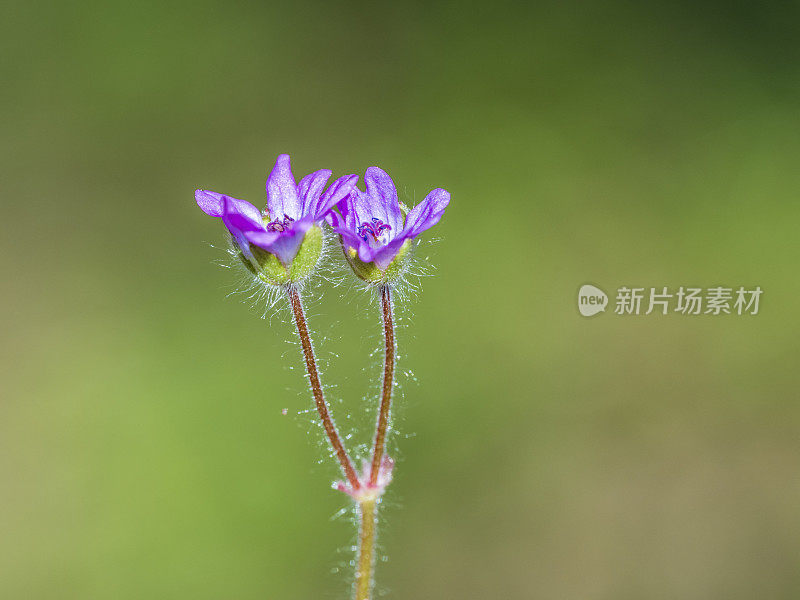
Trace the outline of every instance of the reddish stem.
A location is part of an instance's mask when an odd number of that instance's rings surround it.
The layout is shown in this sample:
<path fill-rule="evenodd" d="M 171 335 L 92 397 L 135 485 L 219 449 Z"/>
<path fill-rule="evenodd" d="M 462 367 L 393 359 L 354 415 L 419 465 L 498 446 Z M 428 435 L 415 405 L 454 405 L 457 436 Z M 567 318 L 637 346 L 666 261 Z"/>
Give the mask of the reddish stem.
<path fill-rule="evenodd" d="M 384 455 L 386 437 L 390 412 L 395 362 L 395 338 L 390 289 L 387 284 L 380 287 L 381 307 L 385 345 L 384 370 L 382 388 L 382 393 L 377 422 L 371 467 L 370 486 L 377 486 L 381 463 Z"/>
<path fill-rule="evenodd" d="M 297 331 L 300 338 L 307 371 L 312 392 L 318 412 L 329 440 L 343 471 L 353 490 L 359 489 L 360 485 L 357 475 L 335 426 L 324 398 L 319 376 L 312 344 L 309 334 L 300 294 L 295 286 L 289 286 L 288 294 L 293 313 Z"/>

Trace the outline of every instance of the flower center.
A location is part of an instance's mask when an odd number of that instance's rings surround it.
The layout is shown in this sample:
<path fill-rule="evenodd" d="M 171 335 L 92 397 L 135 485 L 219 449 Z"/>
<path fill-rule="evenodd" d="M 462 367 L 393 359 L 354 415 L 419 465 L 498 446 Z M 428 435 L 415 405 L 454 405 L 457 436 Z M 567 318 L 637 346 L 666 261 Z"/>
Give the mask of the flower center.
<path fill-rule="evenodd" d="M 284 216 L 282 220 L 281 219 L 277 219 L 267 224 L 266 229 L 270 232 L 282 232 L 289 228 L 294 221 L 294 219 L 288 216 Z"/>
<path fill-rule="evenodd" d="M 388 240 L 388 232 L 392 229 L 388 224 L 384 224 L 381 219 L 372 217 L 371 222 L 362 222 L 357 229 L 357 233 L 364 241 L 381 245 L 386 243 Z"/>

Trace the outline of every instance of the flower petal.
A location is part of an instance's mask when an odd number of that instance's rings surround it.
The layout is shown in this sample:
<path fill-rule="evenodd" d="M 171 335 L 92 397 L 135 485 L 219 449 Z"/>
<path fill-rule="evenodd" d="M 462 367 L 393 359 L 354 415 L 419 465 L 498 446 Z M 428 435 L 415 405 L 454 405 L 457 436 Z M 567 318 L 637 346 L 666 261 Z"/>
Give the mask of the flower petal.
<path fill-rule="evenodd" d="M 333 172 L 327 169 L 323 169 L 311 173 L 302 178 L 297 187 L 297 191 L 301 207 L 301 215 L 315 214 L 316 207 L 327 182 Z"/>
<path fill-rule="evenodd" d="M 342 215 L 331 209 L 326 215 L 325 220 L 342 238 L 342 244 L 346 252 L 350 248 L 359 249 L 362 244 L 368 245 L 357 233 L 356 229 L 350 225 L 353 215 L 353 208 L 347 206 L 352 203 L 349 196 L 341 201 L 337 205 Z M 357 188 L 354 192 L 358 193 Z"/>
<path fill-rule="evenodd" d="M 291 227 L 284 231 L 279 233 L 279 237 L 272 242 L 266 250 L 276 255 L 283 264 L 288 267 L 291 263 L 296 255 L 300 245 L 303 241 L 308 230 L 313 224 L 313 219 L 307 217 L 293 223 Z"/>
<path fill-rule="evenodd" d="M 312 211 L 307 209 L 307 214 L 313 215 L 316 221 L 325 216 L 329 211 L 343 199 L 347 197 L 355 188 L 358 179 L 358 175 L 346 175 L 335 180 L 328 188 Z"/>
<path fill-rule="evenodd" d="M 366 242 L 362 240 L 359 240 L 358 246 L 356 246 L 358 257 L 361 261 L 365 263 L 369 263 L 373 261 L 374 256 L 378 250 L 378 248 L 373 248 Z"/>
<path fill-rule="evenodd" d="M 338 212 L 334 209 L 329 210 L 324 217 L 324 221 L 334 229 L 338 233 L 342 233 L 342 231 L 349 231 L 350 233 L 354 233 L 354 231 L 350 229 L 347 223 L 347 209 L 341 207 L 346 206 L 346 199 L 341 201 L 337 206 L 339 210 Z"/>
<path fill-rule="evenodd" d="M 357 225 L 357 219 L 354 205 L 357 194 L 362 193 L 355 185 L 352 190 L 348 195 L 338 202 L 336 206 L 341 214 L 343 221 L 343 226 L 356 233 Z"/>
<path fill-rule="evenodd" d="M 342 238 L 342 243 L 345 249 L 351 248 L 360 249 L 362 245 L 363 245 L 369 248 L 368 244 L 356 234 L 348 229 L 336 228 L 335 230 Z"/>
<path fill-rule="evenodd" d="M 367 242 L 362 240 L 356 236 L 352 236 L 351 242 L 358 242 L 347 244 L 357 249 L 358 258 L 365 263 L 374 263 L 382 270 L 386 269 L 395 258 L 403 244 L 408 240 L 408 236 L 401 236 L 391 241 L 386 245 L 375 248 L 370 246 Z M 344 234 L 342 238 L 347 239 Z"/>
<path fill-rule="evenodd" d="M 256 230 L 244 232 L 244 236 L 249 242 L 268 251 L 271 246 L 280 236 L 280 232 L 276 231 Z"/>
<path fill-rule="evenodd" d="M 301 217 L 301 207 L 297 192 L 297 186 L 291 170 L 290 156 L 282 153 L 278 158 L 273 169 L 270 174 L 266 184 L 267 196 L 267 205 L 271 220 L 281 219 L 286 215 L 296 220 Z"/>
<path fill-rule="evenodd" d="M 223 211 L 221 217 L 224 223 L 244 254 L 252 259 L 252 254 L 249 248 L 249 242 L 246 236 L 247 232 L 254 232 L 265 231 L 261 214 L 256 207 L 247 202 L 223 196 Z"/>
<path fill-rule="evenodd" d="M 372 260 L 380 269 L 385 270 L 396 257 L 402 245 L 409 239 L 408 236 L 401 235 L 391 241 L 386 245 L 376 249 L 373 255 Z"/>
<path fill-rule="evenodd" d="M 222 217 L 224 205 L 223 199 L 223 195 L 219 193 L 207 190 L 199 189 L 195 191 L 195 198 L 198 205 L 204 212 L 210 216 L 217 217 Z"/>
<path fill-rule="evenodd" d="M 350 203 L 348 208 L 351 221 L 348 224 L 354 232 L 361 223 L 369 223 L 373 217 L 381 219 L 385 224 L 386 220 L 385 211 L 383 207 L 383 201 L 357 189 L 355 189 L 348 197 Z"/>
<path fill-rule="evenodd" d="M 366 193 L 373 198 L 375 212 L 370 216 L 379 218 L 392 228 L 390 236 L 397 235 L 402 227 L 403 223 L 402 213 L 399 204 L 396 188 L 390 176 L 384 171 L 378 167 L 368 167 L 365 176 Z"/>
<path fill-rule="evenodd" d="M 324 219 L 326 223 L 334 229 L 340 229 L 345 227 L 345 223 L 344 219 L 340 213 L 332 209 L 325 214 Z"/>
<path fill-rule="evenodd" d="M 450 201 L 450 193 L 443 189 L 438 188 L 433 190 L 427 195 L 425 199 L 412 209 L 406 218 L 406 223 L 402 234 L 410 237 L 414 237 L 438 223 Z"/>
<path fill-rule="evenodd" d="M 225 199 L 231 202 L 235 208 L 230 210 L 246 215 L 256 221 L 261 220 L 261 214 L 259 210 L 249 202 L 243 200 L 239 200 L 219 193 L 207 190 L 196 190 L 195 195 L 196 202 L 205 213 L 214 217 L 222 217 L 225 211 Z"/>

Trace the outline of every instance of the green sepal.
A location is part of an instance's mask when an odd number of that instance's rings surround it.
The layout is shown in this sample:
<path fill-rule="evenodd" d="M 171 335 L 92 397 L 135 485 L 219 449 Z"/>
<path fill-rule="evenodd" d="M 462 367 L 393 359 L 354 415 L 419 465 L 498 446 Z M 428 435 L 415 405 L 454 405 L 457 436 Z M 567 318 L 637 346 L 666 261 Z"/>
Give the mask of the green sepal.
<path fill-rule="evenodd" d="M 289 277 L 292 282 L 299 282 L 312 274 L 316 268 L 323 250 L 324 244 L 324 236 L 321 228 L 317 226 L 312 226 L 306 233 L 305 237 L 299 248 L 297 253 L 290 266 L 289 271 Z"/>

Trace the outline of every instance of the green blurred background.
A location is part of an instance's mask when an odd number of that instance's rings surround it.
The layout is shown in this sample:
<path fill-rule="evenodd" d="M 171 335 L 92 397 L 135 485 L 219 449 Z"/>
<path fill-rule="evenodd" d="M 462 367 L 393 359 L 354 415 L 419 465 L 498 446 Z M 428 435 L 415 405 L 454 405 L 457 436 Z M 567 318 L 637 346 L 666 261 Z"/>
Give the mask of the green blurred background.
<path fill-rule="evenodd" d="M 16 2 L 4 5 L 0 27 L 2 196 L 0 364 L 0 597 L 12 599 L 269 599 L 347 598 L 354 533 L 344 498 L 328 487 L 337 474 L 308 411 L 311 406 L 285 312 L 266 320 L 234 294 L 240 275 L 215 265 L 224 257 L 222 225 L 194 205 L 194 188 L 213 189 L 262 204 L 265 179 L 278 153 L 291 153 L 296 174 L 327 166 L 340 175 L 378 164 L 391 173 L 407 202 L 419 201 L 433 186 L 450 189 L 453 203 L 423 249 L 437 269 L 401 311 L 402 388 L 392 452 L 399 461 L 381 521 L 380 592 L 397 599 L 740 599 L 800 597 L 800 409 L 798 405 L 798 192 L 800 188 L 800 9 L 795 2 L 536 3 L 320 2 Z M 309 310 L 334 409 L 353 446 L 369 438 L 380 340 L 376 314 L 366 295 L 347 282 L 341 289 L 321 284 Z M 588 281 L 613 293 L 619 286 L 762 286 L 759 316 L 579 316 L 575 290 Z"/>

